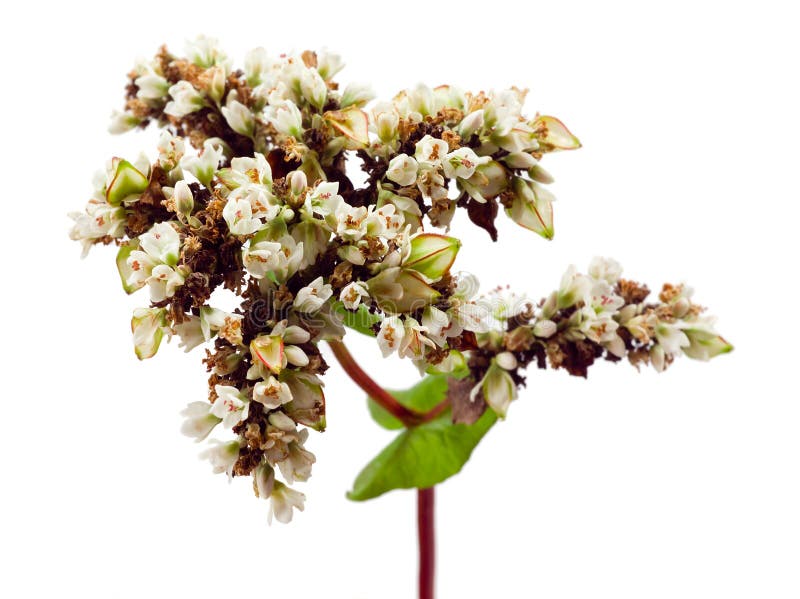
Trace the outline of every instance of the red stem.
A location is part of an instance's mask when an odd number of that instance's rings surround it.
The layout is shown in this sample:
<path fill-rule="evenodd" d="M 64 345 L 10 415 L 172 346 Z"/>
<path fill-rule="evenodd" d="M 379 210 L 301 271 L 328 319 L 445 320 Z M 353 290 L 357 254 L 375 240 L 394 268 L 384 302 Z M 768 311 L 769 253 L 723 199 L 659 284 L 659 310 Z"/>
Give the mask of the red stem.
<path fill-rule="evenodd" d="M 435 500 L 434 487 L 417 490 L 417 521 L 419 545 L 419 599 L 433 599 L 435 582 Z"/>
<path fill-rule="evenodd" d="M 432 420 L 440 415 L 449 405 L 447 398 L 435 406 L 429 412 L 420 413 L 405 406 L 373 380 L 357 363 L 344 344 L 340 341 L 331 340 L 329 344 L 335 356 L 345 371 L 355 383 L 375 401 L 391 414 L 407 426 L 414 426 Z"/>

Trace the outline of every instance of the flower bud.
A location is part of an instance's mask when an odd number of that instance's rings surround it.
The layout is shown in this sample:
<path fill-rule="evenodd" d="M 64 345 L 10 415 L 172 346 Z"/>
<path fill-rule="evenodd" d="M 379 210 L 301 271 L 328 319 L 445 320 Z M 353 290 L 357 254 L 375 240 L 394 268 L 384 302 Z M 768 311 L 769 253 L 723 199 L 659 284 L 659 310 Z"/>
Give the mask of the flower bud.
<path fill-rule="evenodd" d="M 719 335 L 705 323 L 690 323 L 683 330 L 689 341 L 689 345 L 682 348 L 685 355 L 694 359 L 705 361 L 722 354 L 727 353 L 733 350 L 733 346 L 727 342 L 724 338 Z"/>
<path fill-rule="evenodd" d="M 368 119 L 367 114 L 355 106 L 351 106 L 346 109 L 326 112 L 324 115 L 325 120 L 336 130 L 347 138 L 347 143 L 345 147 L 350 150 L 357 150 L 369 145 L 368 124 Z"/>
<path fill-rule="evenodd" d="M 533 331 L 534 335 L 541 338 L 549 338 L 557 332 L 557 327 L 556 323 L 550 320 L 538 320 L 534 326 Z"/>
<path fill-rule="evenodd" d="M 126 201 L 131 201 L 138 200 L 140 195 L 147 189 L 149 184 L 148 177 L 126 160 L 118 158 L 114 158 L 112 162 L 113 175 L 111 180 L 106 189 L 106 201 L 113 206 L 117 206 Z"/>
<path fill-rule="evenodd" d="M 528 176 L 533 180 L 543 184 L 549 184 L 554 182 L 554 177 L 547 171 L 538 164 L 536 164 L 528 170 Z"/>
<path fill-rule="evenodd" d="M 340 105 L 343 109 L 349 106 L 355 106 L 360 107 L 364 105 L 376 96 L 370 87 L 365 85 L 351 83 L 345 88 L 340 101 Z"/>
<path fill-rule="evenodd" d="M 205 106 L 205 101 L 203 95 L 193 87 L 191 83 L 182 80 L 171 86 L 168 91 L 173 100 L 167 103 L 164 109 L 164 113 L 177 118 L 182 118 L 187 115 L 201 109 Z"/>
<path fill-rule="evenodd" d="M 423 233 L 413 237 L 410 242 L 410 252 L 402 263 L 403 267 L 412 269 L 422 274 L 429 279 L 437 280 L 447 273 L 452 265 L 461 246 L 461 242 L 457 238 L 431 233 Z"/>
<path fill-rule="evenodd" d="M 285 100 L 279 104 L 272 106 L 270 111 L 267 114 L 267 118 L 279 133 L 288 136 L 292 136 L 298 139 L 302 138 L 303 129 L 302 124 L 302 114 L 296 105 L 290 100 Z"/>
<path fill-rule="evenodd" d="M 173 198 L 175 205 L 175 209 L 178 214 L 188 218 L 193 211 L 194 205 L 193 195 L 189 186 L 183 179 L 176 184 L 174 189 Z"/>
<path fill-rule="evenodd" d="M 110 122 L 108 128 L 109 133 L 114 134 L 120 134 L 133 129 L 141 123 L 141 119 L 129 112 L 121 112 L 115 110 L 112 113 Z"/>
<path fill-rule="evenodd" d="M 539 116 L 533 121 L 532 126 L 536 132 L 536 136 L 539 141 L 541 147 L 545 150 L 568 150 L 577 149 L 581 147 L 580 141 L 567 128 L 559 119 L 549 116 Z"/>
<path fill-rule="evenodd" d="M 280 374 L 285 357 L 283 338 L 279 335 L 261 335 L 251 341 L 250 348 L 251 354 L 271 372 L 276 375 Z"/>
<path fill-rule="evenodd" d="M 390 161 L 386 174 L 387 178 L 401 186 L 410 186 L 416 182 L 418 169 L 418 163 L 414 158 L 404 154 L 399 154 Z"/>
<path fill-rule="evenodd" d="M 327 87 L 325 82 L 316 69 L 305 68 L 300 78 L 300 89 L 302 94 L 308 102 L 321 111 L 326 101 L 327 93 Z"/>
<path fill-rule="evenodd" d="M 534 182 L 523 179 L 515 176 L 513 180 L 514 198 L 510 207 L 506 209 L 507 215 L 519 225 L 535 232 L 546 239 L 552 239 L 554 234 L 553 227 L 553 214 L 552 203 L 554 199 L 551 193 Z"/>
<path fill-rule="evenodd" d="M 466 116 L 461 122 L 458 127 L 458 132 L 461 138 L 465 140 L 469 139 L 474 134 L 478 132 L 484 126 L 484 113 L 483 109 L 479 109 Z"/>
<path fill-rule="evenodd" d="M 222 100 L 226 87 L 226 81 L 227 77 L 224 68 L 220 66 L 214 66 L 207 71 L 205 75 L 208 79 L 207 94 L 216 104 L 220 104 Z"/>
<path fill-rule="evenodd" d="M 423 308 L 433 302 L 440 294 L 428 284 L 418 272 L 397 267 L 391 267 L 382 271 L 377 275 L 366 282 L 370 294 L 378 303 L 382 310 L 391 313 L 406 313 Z"/>
<path fill-rule="evenodd" d="M 155 355 L 168 328 L 166 309 L 162 308 L 139 308 L 134 310 L 131 325 L 136 356 L 140 360 L 148 359 Z"/>
<path fill-rule="evenodd" d="M 474 399 L 478 392 L 482 392 L 484 399 L 489 407 L 501 418 L 505 418 L 509 405 L 517 397 L 517 391 L 516 386 L 508 371 L 499 366 L 495 358 L 490 366 L 483 380 L 472 390 L 471 395 Z"/>
<path fill-rule="evenodd" d="M 160 99 L 167 95 L 170 85 L 166 79 L 154 73 L 150 73 L 139 77 L 135 79 L 134 84 L 139 88 L 137 92 L 137 98 L 146 99 L 151 99 L 155 100 Z"/>
<path fill-rule="evenodd" d="M 220 109 L 230 127 L 236 132 L 244 136 L 252 138 L 254 130 L 254 119 L 251 111 L 243 104 L 235 100 L 231 100 L 229 96 L 228 104 Z"/>

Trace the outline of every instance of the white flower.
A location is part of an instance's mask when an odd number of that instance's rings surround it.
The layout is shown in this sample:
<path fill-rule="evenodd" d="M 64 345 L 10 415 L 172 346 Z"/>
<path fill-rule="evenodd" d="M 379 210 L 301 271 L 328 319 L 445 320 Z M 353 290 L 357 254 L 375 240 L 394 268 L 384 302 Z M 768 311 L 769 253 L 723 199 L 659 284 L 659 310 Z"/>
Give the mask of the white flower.
<path fill-rule="evenodd" d="M 467 140 L 474 134 L 478 132 L 482 129 L 484 122 L 484 109 L 479 109 L 467 115 L 461 122 L 458 128 L 458 132 L 463 140 Z"/>
<path fill-rule="evenodd" d="M 557 327 L 556 323 L 552 321 L 547 319 L 543 319 L 536 322 L 533 328 L 533 332 L 535 336 L 542 338 L 549 338 L 557 332 Z"/>
<path fill-rule="evenodd" d="M 187 56 L 192 63 L 203 68 L 208 68 L 217 65 L 228 65 L 227 55 L 219 48 L 218 40 L 214 38 L 200 35 L 193 41 L 187 42 L 185 48 Z"/>
<path fill-rule="evenodd" d="M 93 199 L 88 202 L 84 213 L 76 212 L 68 214 L 75 222 L 69 234 L 71 240 L 82 241 L 83 247 L 82 257 L 86 255 L 95 241 L 106 236 L 117 238 L 122 237 L 126 221 L 126 216 L 124 208 L 110 205 L 104 200 Z"/>
<path fill-rule="evenodd" d="M 325 81 L 329 81 L 344 67 L 344 63 L 339 55 L 328 51 L 322 51 L 317 54 L 317 66 L 316 68 L 319 74 Z"/>
<path fill-rule="evenodd" d="M 180 239 L 178 233 L 169 222 L 156 223 L 149 231 L 139 236 L 139 249 L 130 252 L 126 261 L 128 272 L 126 284 L 134 290 L 148 284 L 152 301 L 158 302 L 173 295 L 176 289 L 184 283 L 186 267 L 175 268 L 179 259 L 180 249 Z"/>
<path fill-rule="evenodd" d="M 375 97 L 373 90 L 368 85 L 357 84 L 351 83 L 346 86 L 340 100 L 340 107 L 344 108 L 352 105 L 357 106 L 363 106 Z"/>
<path fill-rule="evenodd" d="M 237 440 L 227 442 L 223 442 L 213 439 L 208 442 L 213 445 L 200 453 L 199 458 L 209 460 L 212 466 L 213 472 L 217 474 L 225 472 L 232 479 L 233 468 L 238 459 L 240 451 L 240 442 Z"/>
<path fill-rule="evenodd" d="M 184 217 L 188 217 L 192 212 L 194 208 L 194 198 L 192 192 L 187 183 L 183 180 L 177 182 L 174 188 L 172 199 L 173 199 L 176 213 Z"/>
<path fill-rule="evenodd" d="M 418 162 L 427 166 L 438 167 L 448 152 L 448 144 L 443 140 L 434 138 L 430 135 L 426 135 L 416 143 L 415 157 Z"/>
<path fill-rule="evenodd" d="M 678 323 L 658 322 L 655 327 L 655 336 L 659 344 L 668 355 L 672 356 L 680 354 L 682 349 L 691 345 L 690 341 L 686 334 L 682 331 Z"/>
<path fill-rule="evenodd" d="M 140 236 L 139 239 L 140 248 L 150 256 L 161 263 L 172 265 L 177 264 L 180 248 L 180 241 L 179 234 L 169 222 L 160 222 L 153 225 L 150 230 Z"/>
<path fill-rule="evenodd" d="M 194 438 L 197 443 L 204 440 L 210 433 L 222 420 L 210 412 L 212 405 L 206 402 L 199 401 L 190 403 L 181 413 L 185 418 L 180 431 L 185 435 Z"/>
<path fill-rule="evenodd" d="M 311 474 L 312 466 L 316 460 L 315 455 L 304 448 L 304 444 L 308 437 L 308 430 L 304 429 L 298 433 L 298 440 L 288 444 L 288 457 L 277 464 L 285 480 L 291 485 L 295 480 L 302 481 L 307 481 Z"/>
<path fill-rule="evenodd" d="M 591 279 L 585 275 L 578 273 L 574 265 L 570 265 L 562 278 L 559 290 L 557 296 L 557 305 L 559 309 L 564 309 L 572 306 L 581 301 L 586 301 L 591 291 L 592 285 Z"/>
<path fill-rule="evenodd" d="M 167 103 L 164 109 L 164 113 L 177 118 L 181 118 L 202 108 L 206 105 L 203 95 L 193 87 L 191 83 L 182 80 L 168 88 L 168 93 L 174 99 Z"/>
<path fill-rule="evenodd" d="M 421 325 L 414 318 L 406 317 L 404 324 L 403 336 L 398 349 L 398 353 L 400 357 L 408 357 L 414 360 L 418 360 L 423 358 L 428 348 L 435 348 L 435 343 L 425 335 L 427 328 Z"/>
<path fill-rule="evenodd" d="M 278 282 L 283 282 L 297 271 L 303 259 L 303 242 L 298 243 L 289 235 L 285 235 L 276 241 L 271 241 L 266 238 L 266 232 L 262 231 L 255 236 L 243 250 L 243 261 L 246 269 L 255 279 L 261 279 L 271 273 Z"/>
<path fill-rule="evenodd" d="M 133 114 L 128 112 L 122 112 L 115 110 L 112 112 L 108 128 L 109 133 L 114 134 L 120 134 L 133 129 L 141 123 L 141 119 Z"/>
<path fill-rule="evenodd" d="M 431 338 L 438 346 L 443 346 L 451 328 L 450 318 L 447 313 L 433 306 L 428 306 L 424 311 L 422 317 L 422 324 L 427 332 L 427 336 Z"/>
<path fill-rule="evenodd" d="M 451 179 L 459 178 L 466 179 L 470 178 L 474 173 L 476 168 L 482 161 L 486 163 L 485 159 L 480 159 L 470 147 L 462 147 L 451 152 L 446 155 L 442 164 L 445 176 Z"/>
<path fill-rule="evenodd" d="M 235 100 L 230 99 L 230 95 L 226 106 L 221 108 L 221 112 L 232 129 L 236 132 L 247 137 L 252 137 L 255 123 L 252 112 L 243 104 Z"/>
<path fill-rule="evenodd" d="M 210 413 L 221 420 L 225 428 L 231 428 L 243 420 L 247 418 L 249 407 L 249 399 L 244 396 L 236 387 L 221 385 L 215 385 L 215 391 L 217 395 L 216 401 L 212 404 Z"/>
<path fill-rule="evenodd" d="M 235 196 L 232 194 L 229 198 L 223 210 L 223 217 L 228 225 L 230 232 L 234 235 L 248 235 L 256 232 L 262 227 L 262 223 L 259 217 L 254 217 L 251 203 L 248 199 Z"/>
<path fill-rule="evenodd" d="M 305 68 L 300 76 L 300 88 L 301 92 L 308 102 L 319 110 L 322 110 L 327 96 L 327 87 L 324 80 L 320 75 L 317 70 Z"/>
<path fill-rule="evenodd" d="M 589 266 L 588 272 L 590 276 L 596 279 L 605 281 L 610 285 L 614 285 L 619 281 L 622 271 L 622 266 L 616 261 L 610 258 L 594 257 Z"/>
<path fill-rule="evenodd" d="M 278 481 L 275 481 L 271 496 L 270 510 L 268 516 L 268 522 L 271 523 L 274 516 L 277 521 L 285 524 L 291 521 L 293 514 L 293 508 L 303 511 L 305 498 L 304 494 L 294 490 Z"/>
<path fill-rule="evenodd" d="M 295 309 L 301 312 L 310 313 L 318 311 L 322 306 L 332 295 L 332 288 L 330 284 L 325 284 L 322 277 L 320 276 L 308 285 L 300 289 L 295 296 L 294 305 Z"/>
<path fill-rule="evenodd" d="M 164 170 L 168 172 L 178 166 L 185 153 L 185 144 L 182 137 L 174 136 L 168 131 L 164 130 L 160 135 L 157 147 L 159 154 L 158 163 Z"/>
<path fill-rule="evenodd" d="M 360 281 L 353 281 L 344 287 L 340 293 L 340 299 L 347 310 L 353 310 L 357 309 L 363 298 L 369 298 L 369 294 L 365 283 Z"/>
<path fill-rule="evenodd" d="M 156 354 L 165 333 L 169 334 L 166 312 L 165 308 L 136 308 L 133 313 L 131 325 L 136 356 L 141 360 L 149 358 Z"/>
<path fill-rule="evenodd" d="M 165 264 L 159 264 L 152 268 L 151 274 L 147 281 L 150 291 L 151 301 L 158 302 L 173 296 L 176 289 L 184 284 L 185 278 L 180 269 L 176 269 Z"/>
<path fill-rule="evenodd" d="M 261 462 L 255 469 L 253 473 L 255 495 L 260 498 L 267 499 L 271 496 L 275 483 L 275 477 L 273 468 L 267 462 Z"/>
<path fill-rule="evenodd" d="M 404 335 L 404 326 L 402 320 L 396 316 L 391 316 L 382 320 L 377 337 L 378 345 L 382 353 L 383 357 L 387 357 L 399 349 L 402 340 Z"/>
<path fill-rule="evenodd" d="M 139 88 L 137 92 L 137 97 L 144 99 L 160 99 L 167 95 L 170 85 L 164 77 L 151 72 L 151 73 L 141 76 L 135 79 L 134 83 Z"/>
<path fill-rule="evenodd" d="M 505 418 L 509 405 L 517 397 L 517 390 L 513 380 L 507 370 L 502 367 L 495 358 L 492 362 L 484 378 L 471 390 L 471 397 L 474 402 L 478 393 L 482 393 L 487 404 L 500 418 Z"/>
<path fill-rule="evenodd" d="M 270 106 L 265 115 L 268 120 L 275 128 L 281 134 L 294 137 L 300 139 L 303 133 L 302 122 L 302 115 L 295 103 L 290 100 L 285 100 L 278 104 Z"/>
<path fill-rule="evenodd" d="M 224 152 L 221 144 L 215 143 L 211 140 L 205 140 L 202 152 L 197 156 L 184 156 L 180 161 L 180 166 L 194 175 L 204 186 L 209 187 L 222 159 L 224 159 Z"/>
<path fill-rule="evenodd" d="M 394 105 L 385 102 L 376 104 L 372 109 L 371 124 L 374 131 L 383 143 L 388 143 L 394 140 L 398 133 L 398 129 L 400 116 Z"/>
<path fill-rule="evenodd" d="M 401 186 L 409 186 L 416 182 L 418 168 L 418 164 L 415 159 L 404 154 L 399 154 L 390 161 L 386 174 L 387 178 Z"/>
<path fill-rule="evenodd" d="M 256 383 L 253 390 L 253 400 L 262 404 L 269 409 L 275 409 L 288 402 L 293 399 L 289 386 L 285 383 L 280 381 L 273 376 L 269 376 L 266 380 Z"/>
<path fill-rule="evenodd" d="M 244 71 L 247 82 L 253 89 L 262 83 L 272 67 L 274 62 L 263 47 L 258 47 L 248 52 L 245 57 L 244 64 Z"/>

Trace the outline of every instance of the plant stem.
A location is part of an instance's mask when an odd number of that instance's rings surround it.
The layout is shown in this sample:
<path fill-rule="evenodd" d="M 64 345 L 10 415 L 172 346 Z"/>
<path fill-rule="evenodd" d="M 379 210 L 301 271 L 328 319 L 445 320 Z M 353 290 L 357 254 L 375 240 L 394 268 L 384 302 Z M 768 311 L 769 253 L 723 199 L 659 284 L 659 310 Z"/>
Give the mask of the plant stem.
<path fill-rule="evenodd" d="M 378 404 L 408 427 L 417 425 L 432 420 L 440 415 L 450 405 L 447 397 L 429 411 L 424 413 L 418 412 L 405 406 L 373 380 L 357 363 L 343 342 L 332 340 L 328 342 L 336 358 L 350 378 Z"/>
<path fill-rule="evenodd" d="M 435 577 L 435 500 L 434 487 L 417 490 L 417 522 L 419 546 L 419 599 L 433 599 L 434 595 Z"/>

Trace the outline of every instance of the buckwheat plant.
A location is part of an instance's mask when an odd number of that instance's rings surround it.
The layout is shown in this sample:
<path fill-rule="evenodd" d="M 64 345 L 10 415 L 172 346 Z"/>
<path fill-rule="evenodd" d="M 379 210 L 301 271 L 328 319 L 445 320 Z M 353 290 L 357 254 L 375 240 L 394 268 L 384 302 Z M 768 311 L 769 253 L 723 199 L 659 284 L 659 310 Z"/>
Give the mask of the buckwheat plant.
<path fill-rule="evenodd" d="M 213 40 L 201 37 L 187 46 L 185 58 L 173 55 L 163 46 L 152 60 L 139 62 L 129 74 L 124 111 L 113 115 L 111 133 L 154 125 L 161 130 L 155 151 L 132 159 L 113 158 L 94 180 L 94 191 L 84 212 L 73 214 L 72 239 L 82 242 L 84 255 L 95 243 L 117 246 L 116 266 L 125 292 L 149 295 L 149 304 L 134 311 L 131 323 L 136 357 L 154 357 L 162 341 L 175 336 L 186 351 L 203 348 L 210 392 L 185 408 L 183 432 L 199 442 L 209 440 L 203 453 L 215 473 L 252 478 L 255 495 L 267 501 L 269 520 L 290 521 L 294 510 L 303 510 L 305 496 L 293 487 L 309 478 L 316 457 L 306 446 L 310 433 L 326 429 L 322 374 L 329 368 L 319 349 L 325 340 L 346 373 L 368 394 L 370 413 L 380 425 L 400 433 L 358 476 L 348 497 L 359 502 L 402 487 L 419 489 L 420 597 L 433 596 L 433 487 L 461 470 L 476 445 L 516 399 L 528 366 L 559 369 L 583 378 L 595 361 L 623 361 L 664 371 L 680 354 L 703 361 L 731 350 L 686 286 L 665 284 L 655 299 L 643 285 L 621 277 L 622 268 L 612 259 L 594 258 L 585 273 L 569 266 L 556 290 L 536 302 L 502 288 L 480 296 L 476 277 L 452 269 L 462 242 L 446 234 L 456 209 L 465 209 L 470 220 L 496 240 L 495 220 L 499 212 L 545 239 L 553 238 L 552 177 L 540 165 L 547 153 L 580 148 L 579 140 L 554 116 L 521 114 L 526 92 L 519 89 L 472 93 L 447 85 L 402 90 L 390 101 L 375 102 L 367 86 L 353 84 L 342 87 L 333 79 L 344 66 L 339 56 L 326 52 L 271 56 L 261 47 L 248 54 L 238 70 Z M 424 378 L 404 391 L 383 390 L 358 365 L 341 340 L 348 328 L 373 337 L 381 354 L 410 359 Z M 242 303 L 231 313 L 213 306 L 216 289 L 235 291 Z M 358 188 L 350 178 L 357 164 L 367 180 Z"/>

